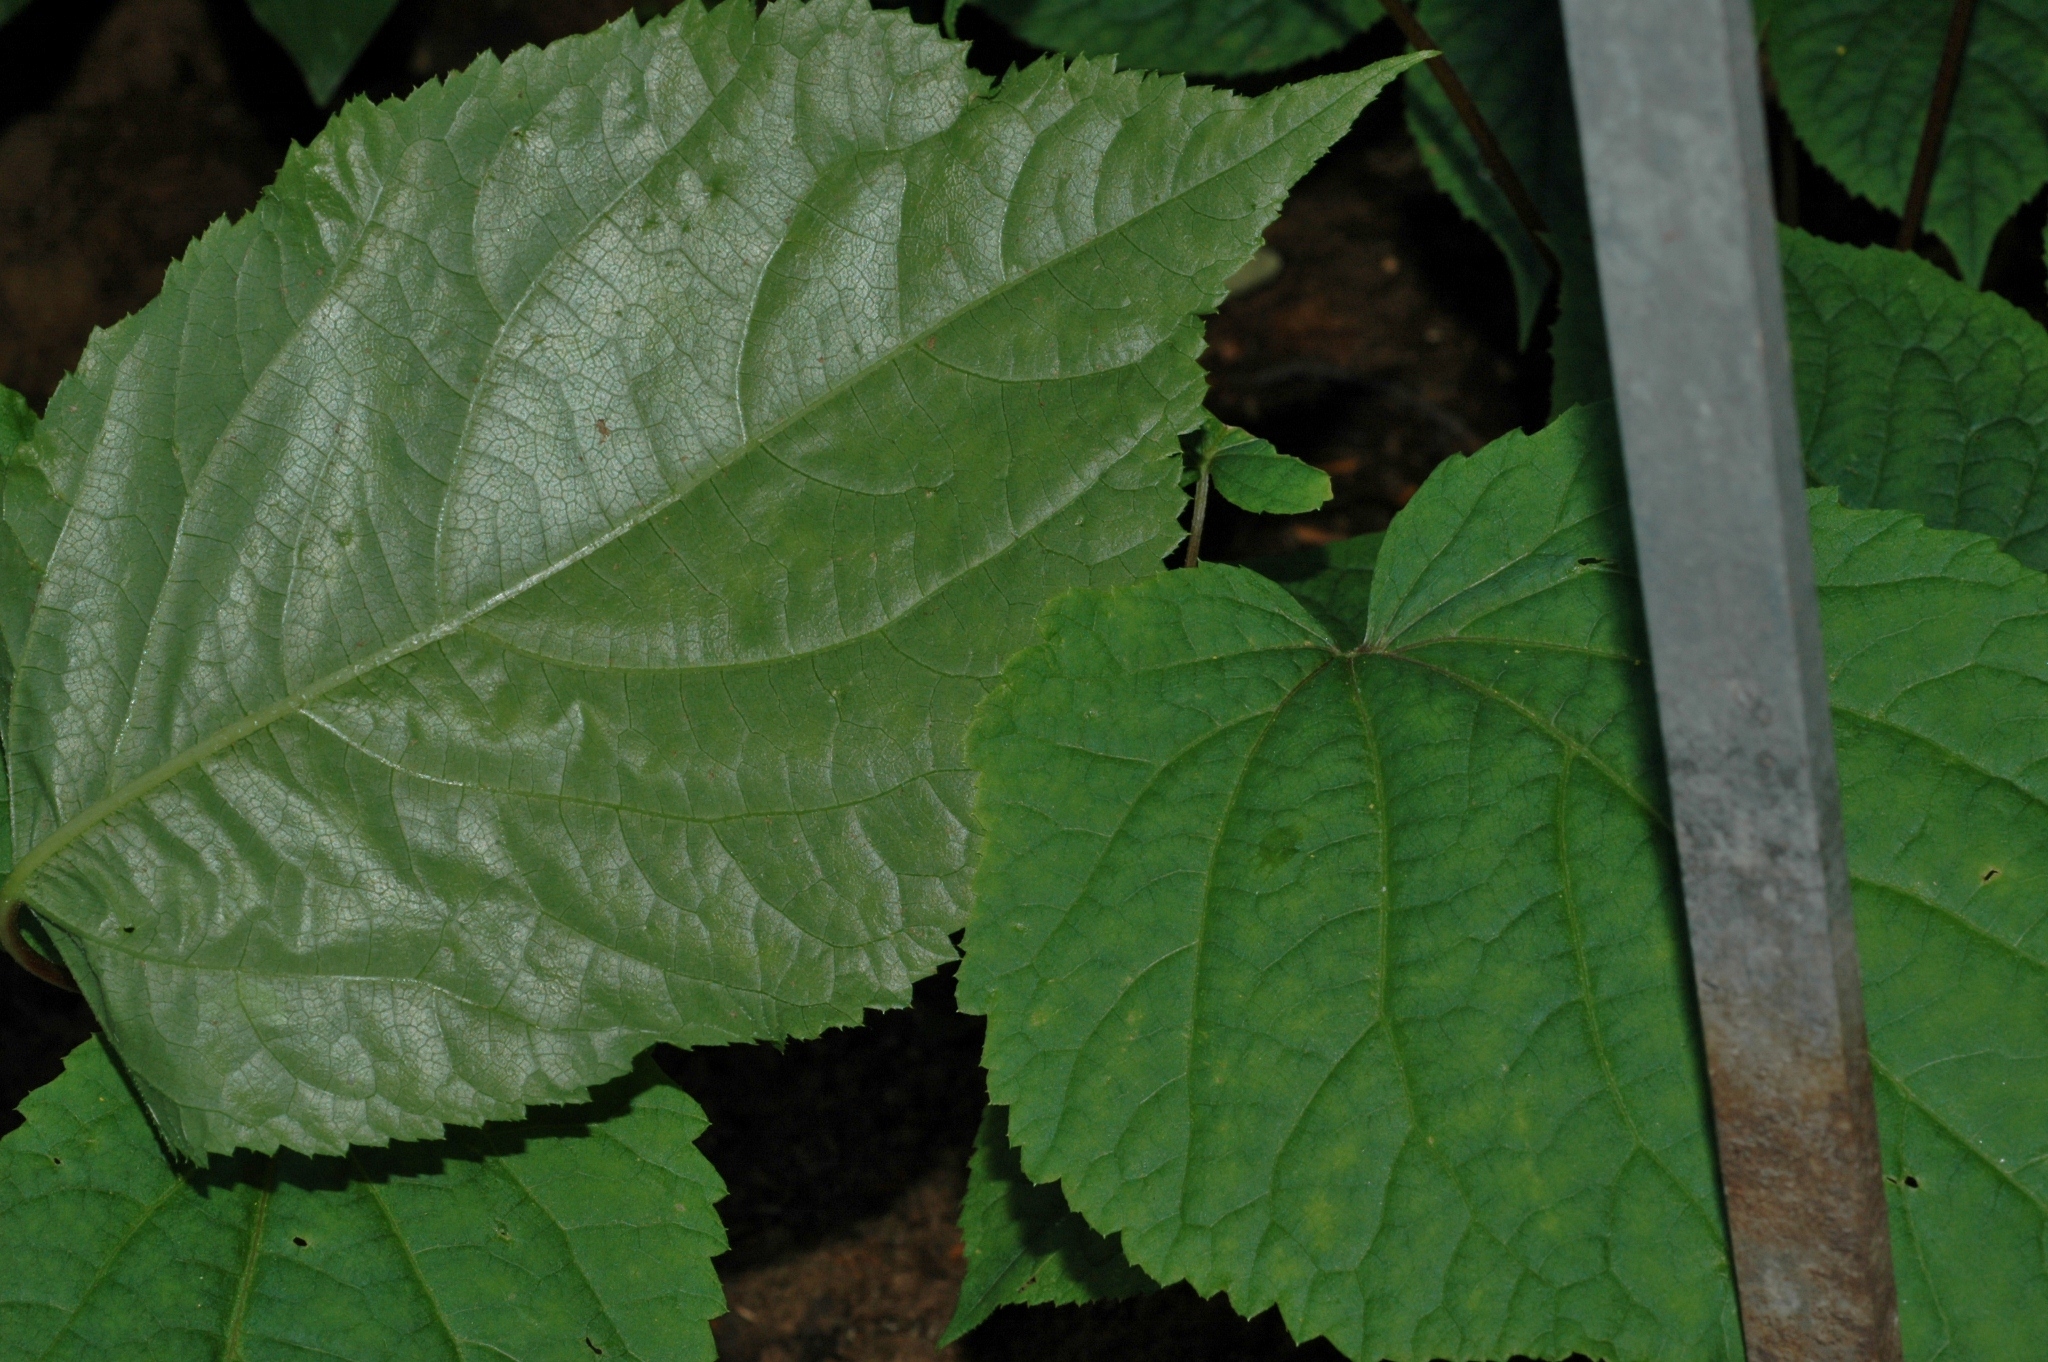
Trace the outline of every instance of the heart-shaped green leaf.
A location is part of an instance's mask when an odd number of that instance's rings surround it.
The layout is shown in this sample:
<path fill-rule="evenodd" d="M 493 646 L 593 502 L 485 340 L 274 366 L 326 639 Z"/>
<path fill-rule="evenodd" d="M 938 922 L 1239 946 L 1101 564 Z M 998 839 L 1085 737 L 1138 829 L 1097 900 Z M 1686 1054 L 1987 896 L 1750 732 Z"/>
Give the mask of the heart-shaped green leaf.
<path fill-rule="evenodd" d="M 187 1150 L 338 1148 L 422 1136 L 577 1096 L 658 1037 L 688 1044 L 815 1033 L 895 1002 L 950 953 L 974 849 L 962 737 L 971 711 L 1048 596 L 1152 573 L 1176 535 L 1178 435 L 1198 421 L 1200 322 L 1299 176 L 1403 63 L 1292 86 L 1255 100 L 1053 59 L 990 87 L 936 31 L 850 0 L 681 10 L 475 68 L 388 106 L 350 105 L 243 221 L 210 231 L 146 311 L 97 338 L 35 438 L 64 520 L 20 658 L 7 742 L 17 860 L 4 892 L 44 922 L 168 1137 Z"/>
<path fill-rule="evenodd" d="M 1277 1303 L 1297 1336 L 1323 1335 L 1360 1360 L 1588 1355 L 1638 1362 L 1740 1358 L 1620 472 L 1604 411 L 1583 412 L 1442 467 L 1392 525 L 1373 565 L 1366 614 L 1333 626 L 1328 590 L 1311 610 L 1271 580 L 1211 566 L 1049 605 L 1043 645 L 1014 658 L 972 738 L 989 838 L 960 980 L 962 1003 L 988 1013 L 988 1081 L 1033 1180 L 1059 1179 L 1069 1203 L 1155 1279 L 1224 1292 L 1247 1314 Z M 2037 930 L 2048 871 L 2048 735 L 2032 720 L 2048 695 L 2048 581 L 1975 535 L 1931 530 L 1905 513 L 1847 510 L 1819 492 L 1811 510 L 1908 1357 L 2021 1357 L 2048 1326 L 2048 1127 L 2048 953 Z"/>
<path fill-rule="evenodd" d="M 1925 0 L 1774 0 L 1762 25 L 1780 100 L 1799 138 L 1822 166 L 1853 192 L 1890 211 L 1902 212 L 1930 106 L 1953 5 Z M 1997 231 L 2048 181 L 2048 16 L 2031 0 L 1979 0 L 1926 211 L 1926 227 L 1952 249 L 1966 281 L 1981 281 Z"/>
<path fill-rule="evenodd" d="M 699 1107 L 651 1068 L 601 1088 L 590 1106 L 537 1112 L 527 1121 L 462 1132 L 445 1142 L 330 1158 L 242 1155 L 201 1172 L 174 1169 L 97 1037 L 70 1055 L 65 1073 L 23 1103 L 24 1124 L 0 1145 L 0 1362 L 102 1362 L 108 1360 L 279 1362 L 317 1357 L 357 1362 L 484 1362 L 488 1359 L 636 1359 L 670 1362 L 714 1357 L 708 1321 L 725 1309 L 711 1260 L 726 1244 L 712 1205 L 725 1188 L 692 1143 L 706 1125 Z"/>

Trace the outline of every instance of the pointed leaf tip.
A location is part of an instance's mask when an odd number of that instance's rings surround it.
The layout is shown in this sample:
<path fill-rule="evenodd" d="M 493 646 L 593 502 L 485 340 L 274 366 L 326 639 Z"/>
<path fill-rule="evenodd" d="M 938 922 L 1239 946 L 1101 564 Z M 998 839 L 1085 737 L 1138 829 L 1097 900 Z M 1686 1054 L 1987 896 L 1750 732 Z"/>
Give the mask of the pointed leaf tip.
<path fill-rule="evenodd" d="M 1199 327 L 1288 191 L 1400 63 L 1245 97 L 1087 62 L 1042 61 L 992 88 L 936 30 L 850 0 L 681 8 L 461 71 L 398 102 L 349 104 L 248 216 L 208 232 L 145 310 L 97 336 L 36 438 L 48 568 L 21 648 L 7 752 L 18 854 L 5 891 L 32 904 L 172 1142 L 191 1152 L 384 1144 L 574 1098 L 660 1037 L 687 1044 L 808 1035 L 907 999 L 911 983 L 950 957 L 978 847 L 963 740 L 971 711 L 1050 597 L 1150 575 L 1176 537 L 1175 435 L 1200 419 Z"/>
<path fill-rule="evenodd" d="M 970 1160 L 968 1184 L 959 1217 L 967 1266 L 956 1311 L 938 1345 L 944 1347 L 964 1337 L 998 1309 L 1011 1304 L 1077 1304 L 1123 1299 L 1158 1289 L 1156 1283 L 1125 1260 L 1114 1240 L 1098 1234 L 1068 1208 L 1057 1184 L 1033 1184 L 1025 1174 L 1016 1150 L 1008 1141 L 1005 1109 L 992 1105 L 985 1111 Z"/>

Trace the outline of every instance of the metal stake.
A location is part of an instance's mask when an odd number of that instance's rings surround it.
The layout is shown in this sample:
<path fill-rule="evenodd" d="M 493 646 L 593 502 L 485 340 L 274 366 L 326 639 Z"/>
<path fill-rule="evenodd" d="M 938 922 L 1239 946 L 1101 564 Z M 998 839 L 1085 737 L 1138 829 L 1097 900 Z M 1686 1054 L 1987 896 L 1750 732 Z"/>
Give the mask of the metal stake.
<path fill-rule="evenodd" d="M 1742 1319 L 1750 1362 L 1895 1362 L 1900 1357 L 1893 1278 L 1814 582 L 1749 0 L 1562 0 L 1618 405 Z"/>

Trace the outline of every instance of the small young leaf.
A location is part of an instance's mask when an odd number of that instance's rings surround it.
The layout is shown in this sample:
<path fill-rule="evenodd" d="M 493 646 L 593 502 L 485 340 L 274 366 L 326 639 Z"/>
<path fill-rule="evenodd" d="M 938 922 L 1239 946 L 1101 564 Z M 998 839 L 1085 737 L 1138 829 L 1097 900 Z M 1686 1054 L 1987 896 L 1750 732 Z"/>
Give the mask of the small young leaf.
<path fill-rule="evenodd" d="M 541 1110 L 524 1122 L 463 1132 L 447 1141 L 333 1158 L 243 1155 L 202 1172 L 174 1170 L 99 1039 L 90 1039 L 69 1057 L 65 1074 L 23 1102 L 24 1125 L 0 1143 L 0 1360 L 226 1358 L 268 1362 L 317 1357 L 357 1362 L 483 1362 L 487 1359 L 705 1359 L 715 1356 L 708 1321 L 725 1309 L 711 1260 L 726 1244 L 712 1205 L 725 1190 L 693 1143 L 706 1124 L 700 1109 L 647 1063 L 599 1091 L 590 1107 Z"/>
<path fill-rule="evenodd" d="M 1557 316 L 1552 325 L 1553 411 L 1607 398 L 1610 384 L 1603 319 L 1558 0 L 1423 0 L 1416 12 L 1474 98 L 1541 213 L 1561 267 Z M 1436 80 L 1419 69 L 1406 80 L 1405 96 L 1408 125 L 1431 176 L 1469 219 L 1485 228 L 1504 252 L 1514 280 L 1525 345 L 1552 283 L 1550 272 Z"/>
<path fill-rule="evenodd" d="M 1952 5 L 1924 0 L 1776 0 L 1765 29 L 1772 73 L 1791 125 L 1817 161 L 1853 192 L 1894 213 L 1903 209 L 1944 45 Z M 1980 282 L 1998 229 L 2048 181 L 2048 31 L 2038 5 L 2027 0 L 1979 0 L 1925 218 L 1927 229 L 1950 246 L 1967 282 Z"/>
<path fill-rule="evenodd" d="M 1007 1135 L 1005 1109 L 990 1105 L 977 1134 L 960 1221 L 968 1267 L 955 1314 L 939 1343 L 942 1347 L 960 1339 L 1000 1307 L 1013 1304 L 1075 1304 L 1121 1299 L 1157 1289 L 1156 1283 L 1125 1260 L 1114 1240 L 1098 1234 L 1067 1206 L 1057 1185 L 1037 1185 L 1027 1179 Z"/>
<path fill-rule="evenodd" d="M 1742 1356 L 1711 1149 L 1620 468 L 1604 411 L 1583 411 L 1440 468 L 1390 529 L 1373 566 L 1367 615 L 1335 630 L 1271 581 L 1211 566 L 1052 603 L 1042 646 L 1017 655 L 978 716 L 971 744 L 989 838 L 960 976 L 962 1004 L 988 1014 L 988 1081 L 1033 1180 L 1059 1180 L 1070 1205 L 1157 1280 L 1225 1292 L 1246 1313 L 1277 1304 L 1297 1337 L 1322 1333 L 1356 1359 L 1587 1355 L 1672 1362 Z M 1974 535 L 1928 529 L 1905 513 L 1848 510 L 1817 492 L 1812 519 L 1908 1357 L 2020 1357 L 2048 1325 L 2048 1171 L 2048 955 L 2033 930 L 2048 872 L 2048 733 L 2029 721 L 2048 695 L 2048 581 Z"/>
<path fill-rule="evenodd" d="M 284 47 L 299 68 L 314 103 L 324 107 L 396 5 L 397 0 L 247 0 L 254 16 Z"/>
<path fill-rule="evenodd" d="M 8 748 L 17 861 L 4 893 L 44 922 L 169 1139 L 185 1150 L 335 1149 L 425 1135 L 575 1097 L 658 1037 L 688 1044 L 811 1034 L 894 1003 L 951 952 L 974 854 L 965 723 L 1045 598 L 1152 573 L 1177 534 L 1177 435 L 1198 422 L 1200 325 L 1298 177 L 1405 63 L 1304 82 L 1255 99 L 1114 71 L 1107 61 L 1042 61 L 992 89 L 935 30 L 849 0 L 679 10 L 477 67 L 390 105 L 349 104 L 245 219 L 210 231 L 141 314 L 97 336 L 36 438 L 66 518 L 18 666 Z"/>
<path fill-rule="evenodd" d="M 1216 492 L 1244 510 L 1260 513 L 1293 514 L 1316 510 L 1328 502 L 1333 492 L 1328 474 L 1290 455 L 1281 454 L 1273 445 L 1240 429 L 1210 418 L 1205 424 L 1201 457 L 1210 471 Z"/>
<path fill-rule="evenodd" d="M 2032 568 L 2048 567 L 2048 335 L 2034 319 L 1999 297 L 1966 286 L 1916 256 L 1880 248 L 1856 249 L 1788 230 L 1780 239 L 1806 465 L 1812 479 L 1839 488 L 1844 505 L 1913 511 L 1933 526 L 1982 532 Z"/>
<path fill-rule="evenodd" d="M 1279 69 L 1331 52 L 1385 17 L 1377 0 L 975 0 L 1030 43 L 1062 52 L 1117 56 L 1122 66 L 1229 76 Z"/>

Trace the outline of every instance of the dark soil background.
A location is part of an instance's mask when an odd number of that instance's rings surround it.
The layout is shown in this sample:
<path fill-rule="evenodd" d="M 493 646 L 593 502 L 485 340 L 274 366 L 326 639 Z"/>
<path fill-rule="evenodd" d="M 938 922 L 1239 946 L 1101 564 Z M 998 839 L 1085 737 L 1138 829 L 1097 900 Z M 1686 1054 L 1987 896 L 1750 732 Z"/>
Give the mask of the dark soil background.
<path fill-rule="evenodd" d="M 924 1362 L 928 1359 L 1238 1362 L 1339 1357 L 1323 1342 L 1297 1348 L 1272 1313 L 1250 1323 L 1183 1287 L 1113 1306 L 1005 1309 L 959 1347 L 937 1349 L 964 1267 L 954 1221 L 981 1102 L 980 1023 L 955 1011 L 949 975 L 919 986 L 915 1006 L 806 1043 L 667 1053 L 668 1067 L 713 1118 L 702 1147 L 732 1188 L 721 1208 L 733 1247 L 720 1266 L 733 1310 L 716 1325 L 721 1357 L 769 1362 Z M 1431 186 L 1405 131 L 1394 91 L 1301 183 L 1267 239 L 1283 263 L 1273 280 L 1233 298 L 1210 324 L 1211 408 L 1329 471 L 1337 494 L 1324 511 L 1293 518 L 1247 516 L 1212 500 L 1204 556 L 1227 561 L 1382 529 L 1437 463 L 1547 414 L 1548 359 L 1518 352 L 1511 284 L 1498 251 Z M 0 379 L 41 407 L 92 333 L 149 301 L 170 261 L 212 220 L 249 209 L 288 149 L 324 124 L 286 57 L 237 0 L 38 0 L 0 38 Z M 474 58 L 587 30 L 632 8 L 626 0 L 404 0 L 341 94 L 388 97 Z M 53 1076 L 92 1023 L 80 1001 L 0 961 L 0 1133 L 14 1128 L 19 1098 Z M 1840 240 L 1889 240 L 1895 221 L 1848 198 L 1780 137 L 1782 207 Z M 1994 262 L 1992 285 L 2042 316 L 2048 309 L 2038 243 L 2048 207 L 2037 201 L 2011 226 Z M 979 65 L 993 72 L 1033 55 L 969 11 L 961 19 Z M 1317 66 L 1345 70 L 1399 49 L 1385 25 Z M 941 0 L 915 0 L 921 18 L 935 18 Z"/>

